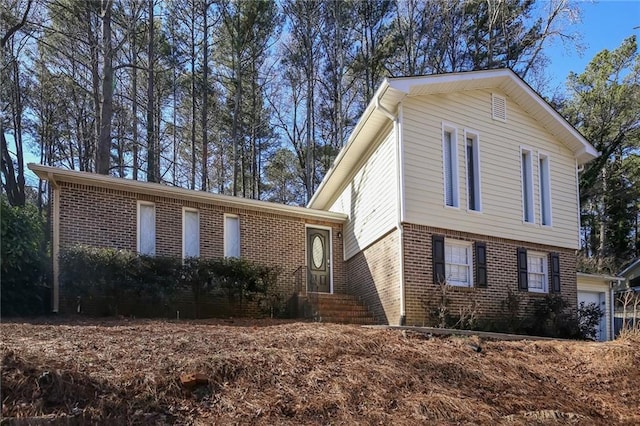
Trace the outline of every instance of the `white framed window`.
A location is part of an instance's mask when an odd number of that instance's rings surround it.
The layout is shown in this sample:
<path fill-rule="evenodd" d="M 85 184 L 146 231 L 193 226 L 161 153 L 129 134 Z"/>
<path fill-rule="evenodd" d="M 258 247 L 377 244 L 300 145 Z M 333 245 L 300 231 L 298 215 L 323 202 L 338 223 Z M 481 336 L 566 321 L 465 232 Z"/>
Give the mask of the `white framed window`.
<path fill-rule="evenodd" d="M 534 212 L 533 180 L 533 172 L 532 151 L 521 147 L 521 169 L 522 189 L 523 211 L 523 221 L 529 223 L 535 223 Z"/>
<path fill-rule="evenodd" d="M 532 252 L 528 251 L 527 254 L 527 273 L 528 291 L 532 292 L 547 293 L 548 291 L 548 268 L 547 255 L 542 253 Z"/>
<path fill-rule="evenodd" d="M 458 162 L 457 133 L 456 129 L 447 125 L 443 125 L 443 162 L 444 184 L 444 200 L 446 206 L 458 208 L 459 206 Z"/>
<path fill-rule="evenodd" d="M 240 257 L 240 221 L 239 216 L 235 215 L 225 214 L 224 217 L 224 256 L 238 258 Z"/>
<path fill-rule="evenodd" d="M 150 202 L 138 201 L 137 204 L 137 253 L 154 256 L 156 252 L 156 217 L 155 204 Z"/>
<path fill-rule="evenodd" d="M 468 210 L 477 211 L 481 211 L 480 169 L 479 144 L 479 134 L 465 129 L 465 152 L 466 164 L 467 186 L 467 206 Z"/>
<path fill-rule="evenodd" d="M 472 250 L 474 245 L 470 242 L 457 240 L 445 239 L 445 264 L 446 282 L 451 285 L 469 287 L 473 286 L 473 257 Z"/>
<path fill-rule="evenodd" d="M 541 224 L 547 226 L 552 226 L 551 201 L 550 169 L 549 159 L 548 155 L 539 153 L 539 176 L 540 184 L 539 182 L 540 200 L 540 210 Z"/>
<path fill-rule="evenodd" d="M 200 232 L 199 213 L 198 209 L 183 207 L 182 211 L 183 215 L 182 225 L 183 247 L 182 251 L 183 255 L 183 258 L 192 257 L 200 257 Z"/>

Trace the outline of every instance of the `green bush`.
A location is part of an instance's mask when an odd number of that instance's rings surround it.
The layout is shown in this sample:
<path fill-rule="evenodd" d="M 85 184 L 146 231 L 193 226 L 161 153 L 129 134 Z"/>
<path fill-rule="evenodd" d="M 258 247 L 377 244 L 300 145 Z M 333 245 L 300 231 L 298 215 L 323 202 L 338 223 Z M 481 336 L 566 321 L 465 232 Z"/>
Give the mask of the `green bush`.
<path fill-rule="evenodd" d="M 0 243 L 1 263 L 0 270 L 2 283 L 1 288 L 1 312 L 3 316 L 29 315 L 42 314 L 49 310 L 45 308 L 49 301 L 45 299 L 45 273 L 47 269 L 47 257 L 44 248 L 44 218 L 34 205 L 27 204 L 23 207 L 11 207 L 4 197 L 0 197 Z"/>
<path fill-rule="evenodd" d="M 142 256 L 130 251 L 84 246 L 79 245 L 63 250 L 60 255 L 60 282 L 66 296 L 72 299 L 79 297 L 101 298 L 107 301 L 108 307 L 106 314 L 111 315 L 119 315 L 121 304 L 134 300 L 138 302 L 170 304 L 171 298 L 177 290 L 183 289 L 191 292 L 194 298 L 196 319 L 200 316 L 200 309 L 203 298 L 208 295 L 223 297 L 243 315 L 247 301 L 256 301 L 266 314 L 279 315 L 282 308 L 282 299 L 275 289 L 279 272 L 277 268 L 260 265 L 244 259 L 227 258 L 219 259 L 162 257 Z"/>
<path fill-rule="evenodd" d="M 169 257 L 161 257 L 141 256 L 131 251 L 77 245 L 61 251 L 60 258 L 60 284 L 68 298 L 87 297 L 104 298 L 108 305 L 107 315 L 118 315 L 122 303 L 131 299 L 143 299 L 147 302 L 154 303 L 165 302 L 176 290 L 180 263 L 177 259 Z"/>
<path fill-rule="evenodd" d="M 538 300 L 534 304 L 534 312 L 533 316 L 526 327 L 528 334 L 551 337 L 566 338 L 584 338 L 580 331 L 578 319 L 574 312 L 571 312 L 569 304 L 560 295 L 547 295 L 544 299 Z"/>
<path fill-rule="evenodd" d="M 582 337 L 586 339 L 596 339 L 596 331 L 599 325 L 601 319 L 604 315 L 603 310 L 595 303 L 586 304 L 582 301 L 578 307 L 577 316 L 578 314 L 578 326 Z"/>

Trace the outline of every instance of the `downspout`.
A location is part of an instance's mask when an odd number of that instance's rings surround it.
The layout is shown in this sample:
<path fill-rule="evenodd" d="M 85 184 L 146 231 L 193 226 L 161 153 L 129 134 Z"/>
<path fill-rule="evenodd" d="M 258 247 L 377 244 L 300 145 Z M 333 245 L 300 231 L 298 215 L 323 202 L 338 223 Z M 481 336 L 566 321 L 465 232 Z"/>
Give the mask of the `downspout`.
<path fill-rule="evenodd" d="M 53 230 L 52 241 L 52 258 L 53 280 L 52 303 L 52 313 L 59 313 L 59 259 L 60 237 L 60 188 L 52 172 L 48 172 L 47 176 L 52 188 L 52 194 L 53 198 L 52 203 L 52 226 Z"/>
<path fill-rule="evenodd" d="M 397 211 L 396 217 L 397 219 L 396 228 L 398 231 L 398 251 L 399 273 L 400 316 L 398 320 L 398 325 L 405 325 L 406 321 L 405 287 L 404 272 L 404 235 L 402 223 L 404 214 L 403 181 L 403 168 L 402 149 L 401 145 L 402 139 L 402 134 L 401 130 L 402 124 L 402 103 L 398 104 L 398 115 L 393 114 L 380 103 L 380 97 L 375 97 L 375 107 L 393 122 L 396 151 L 395 154 L 397 177 L 397 201 L 396 199 Z"/>

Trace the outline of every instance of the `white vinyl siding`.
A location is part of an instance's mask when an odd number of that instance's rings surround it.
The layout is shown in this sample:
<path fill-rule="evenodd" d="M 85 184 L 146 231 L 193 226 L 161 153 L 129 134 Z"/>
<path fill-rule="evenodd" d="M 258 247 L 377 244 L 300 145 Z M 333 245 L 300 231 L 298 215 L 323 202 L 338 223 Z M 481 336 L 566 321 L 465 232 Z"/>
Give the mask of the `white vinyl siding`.
<path fill-rule="evenodd" d="M 551 200 L 550 170 L 549 161 L 549 157 L 544 154 L 539 154 L 539 172 L 540 204 L 540 208 L 541 224 L 547 226 L 552 226 Z"/>
<path fill-rule="evenodd" d="M 445 242 L 445 266 L 446 280 L 447 284 L 451 285 L 469 287 L 473 287 L 472 243 L 463 241 L 446 239 Z"/>
<path fill-rule="evenodd" d="M 198 210 L 194 209 L 183 208 L 183 258 L 190 257 L 200 257 L 200 233 L 199 214 Z"/>
<path fill-rule="evenodd" d="M 458 162 L 457 135 L 454 127 L 443 125 L 443 163 L 444 185 L 444 195 L 445 205 L 451 207 L 459 207 L 458 170 Z"/>
<path fill-rule="evenodd" d="M 240 220 L 238 216 L 232 215 L 224 215 L 224 257 L 239 258 L 240 256 Z"/>
<path fill-rule="evenodd" d="M 397 193 L 396 150 L 394 133 L 390 125 L 384 134 L 384 138 L 369 151 L 337 198 L 328 210 L 347 214 L 349 218 L 343 228 L 344 247 L 345 259 L 348 259 L 371 244 L 394 228 L 397 221 Z"/>
<path fill-rule="evenodd" d="M 527 257 L 528 291 L 533 292 L 548 293 L 548 266 L 547 255 L 541 253 L 527 252 Z"/>
<path fill-rule="evenodd" d="M 475 211 L 481 211 L 481 200 L 480 177 L 480 165 L 479 134 L 468 131 L 465 131 L 466 147 L 466 157 L 467 209 Z"/>
<path fill-rule="evenodd" d="M 573 153 L 544 128 L 513 99 L 506 97 L 509 116 L 506 122 L 491 119 L 491 90 L 474 90 L 443 95 L 438 94 L 408 97 L 403 102 L 403 111 L 405 206 L 405 222 L 416 224 L 574 249 L 578 248 L 578 218 L 576 162 Z M 481 137 L 479 148 L 482 214 L 472 214 L 466 209 L 445 208 L 443 198 L 443 178 L 442 125 L 444 121 L 456 127 L 459 135 L 467 128 L 476 131 Z M 538 152 L 546 153 L 553 162 L 550 168 L 550 195 L 553 217 L 553 228 L 539 225 L 523 224 L 521 169 L 521 146 L 532 150 L 537 159 Z M 534 212 L 540 212 L 538 190 L 539 185 L 538 166 L 533 168 L 534 196 Z M 466 184 L 460 186 L 460 199 L 468 200 Z M 459 179 L 464 182 L 466 170 L 461 170 Z M 459 163 L 465 163 L 464 153 L 459 153 Z"/>
<path fill-rule="evenodd" d="M 532 151 L 525 149 L 521 149 L 521 171 L 522 193 L 523 216 L 523 220 L 528 223 L 534 223 L 535 221 L 534 213 L 533 178 L 533 172 Z"/>
<path fill-rule="evenodd" d="M 156 219 L 155 204 L 147 202 L 138 201 L 137 206 L 137 252 L 144 255 L 155 255 L 156 251 Z"/>

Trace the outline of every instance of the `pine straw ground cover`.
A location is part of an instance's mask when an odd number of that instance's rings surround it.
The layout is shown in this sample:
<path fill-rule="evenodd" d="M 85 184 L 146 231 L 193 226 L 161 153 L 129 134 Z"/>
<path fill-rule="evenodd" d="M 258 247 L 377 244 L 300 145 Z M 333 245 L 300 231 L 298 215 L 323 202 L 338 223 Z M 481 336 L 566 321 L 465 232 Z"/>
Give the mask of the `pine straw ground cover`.
<path fill-rule="evenodd" d="M 14 418 L 47 416 L 61 424 L 496 424 L 640 424 L 640 340 L 634 337 L 607 343 L 559 341 L 478 342 L 477 338 L 429 338 L 419 333 L 363 328 L 354 326 L 293 322 L 172 322 L 133 320 L 79 321 L 57 321 L 49 323 L 6 322 L 1 325 L 2 387 L 2 417 L 14 417 L 13 424 L 27 424 Z M 204 373 L 208 379 L 208 385 L 186 390 L 179 381 L 181 373 Z"/>

